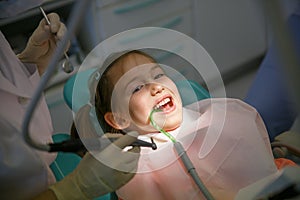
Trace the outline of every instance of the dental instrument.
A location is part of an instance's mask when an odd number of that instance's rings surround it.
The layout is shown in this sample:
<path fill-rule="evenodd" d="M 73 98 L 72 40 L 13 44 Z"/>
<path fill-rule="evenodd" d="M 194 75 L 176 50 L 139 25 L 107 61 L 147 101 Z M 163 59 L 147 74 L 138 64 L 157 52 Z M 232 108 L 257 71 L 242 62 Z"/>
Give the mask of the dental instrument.
<path fill-rule="evenodd" d="M 61 143 L 47 144 L 40 143 L 31 138 L 29 131 L 29 126 L 32 116 L 45 88 L 53 73 L 56 68 L 58 62 L 59 62 L 60 58 L 68 44 L 69 39 L 71 38 L 73 34 L 76 30 L 78 23 L 84 14 L 88 6 L 89 1 L 77 1 L 72 10 L 70 14 L 70 20 L 67 25 L 68 28 L 66 33 L 57 45 L 57 48 L 49 64 L 47 69 L 44 74 L 41 78 L 40 83 L 33 95 L 30 103 L 28 107 L 24 116 L 24 120 L 22 124 L 22 134 L 26 143 L 32 147 L 42 151 L 52 152 L 57 151 L 73 152 L 79 150 L 77 149 L 83 148 L 82 141 L 71 140 L 67 141 Z M 137 140 L 131 145 L 145 146 L 153 148 L 156 145 L 154 144 L 138 140 Z M 102 146 L 97 146 L 98 149 L 103 149 L 108 142 L 103 140 L 99 139 L 97 145 L 102 144 Z"/>
<path fill-rule="evenodd" d="M 67 73 L 71 73 L 74 69 L 74 68 L 67 53 L 65 51 L 64 53 L 65 59 L 62 65 L 62 67 L 63 71 Z M 42 7 L 41 6 L 39 7 L 45 19 L 47 24 L 50 26 L 51 23 Z"/>
<path fill-rule="evenodd" d="M 97 138 L 87 139 L 80 140 L 82 139 L 72 139 L 56 143 L 50 143 L 49 145 L 50 147 L 49 152 L 77 152 L 81 150 L 84 150 L 85 148 L 84 144 L 89 147 L 89 150 L 101 150 L 105 148 L 109 145 L 114 141 L 117 139 L 99 138 L 101 137 Z M 129 145 L 131 146 L 148 147 L 153 149 L 154 150 L 158 149 L 156 145 L 152 140 L 151 143 L 141 140 L 137 139 L 136 141 Z"/>
<path fill-rule="evenodd" d="M 171 134 L 159 127 L 156 123 L 153 118 L 153 114 L 156 112 L 160 112 L 163 110 L 157 109 L 153 109 L 150 114 L 150 122 L 153 127 L 168 137 L 173 143 L 176 151 L 178 155 L 182 161 L 184 165 L 184 166 L 193 179 L 195 183 L 198 187 L 207 200 L 213 200 L 214 198 L 205 186 L 203 182 L 201 180 L 199 176 L 196 171 L 194 166 L 183 147 L 181 143 L 174 138 Z"/>

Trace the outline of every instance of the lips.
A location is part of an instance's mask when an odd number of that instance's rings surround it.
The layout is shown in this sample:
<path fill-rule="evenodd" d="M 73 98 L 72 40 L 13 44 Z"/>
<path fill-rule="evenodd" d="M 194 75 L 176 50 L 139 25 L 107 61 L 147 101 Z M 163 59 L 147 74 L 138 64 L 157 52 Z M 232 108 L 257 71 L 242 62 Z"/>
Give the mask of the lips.
<path fill-rule="evenodd" d="M 165 113 L 167 113 L 173 111 L 175 109 L 175 105 L 173 101 L 173 98 L 171 96 L 167 96 L 165 97 L 158 101 L 158 102 L 153 108 L 153 109 L 158 110 L 160 110 L 164 112 Z"/>

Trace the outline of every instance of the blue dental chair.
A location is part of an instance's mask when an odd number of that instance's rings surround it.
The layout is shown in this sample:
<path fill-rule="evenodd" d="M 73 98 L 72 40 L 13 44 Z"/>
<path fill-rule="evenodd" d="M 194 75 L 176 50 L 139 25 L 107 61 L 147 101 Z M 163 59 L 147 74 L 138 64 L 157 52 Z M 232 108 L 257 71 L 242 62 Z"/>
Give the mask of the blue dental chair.
<path fill-rule="evenodd" d="M 96 70 L 94 69 L 87 69 L 89 70 L 82 71 L 70 77 L 67 81 L 64 86 L 63 95 L 66 103 L 70 109 L 76 112 L 81 107 L 89 102 L 90 94 L 89 95 L 88 84 L 90 75 Z M 210 98 L 210 96 L 206 89 L 205 89 L 198 83 L 194 81 L 188 80 L 183 80 L 175 82 L 179 90 L 182 100 L 183 105 L 187 105 L 192 103 L 195 101 Z M 50 166 L 58 182 L 60 180 L 74 170 L 82 158 L 76 154 L 72 153 L 59 152 L 55 161 Z M 54 142 L 60 142 L 71 138 L 69 134 L 56 134 L 52 136 Z M 97 200 L 116 200 L 118 199 L 114 192 L 97 198 Z M 75 79 L 76 81 L 76 95 L 73 99 L 73 88 L 75 83 Z"/>

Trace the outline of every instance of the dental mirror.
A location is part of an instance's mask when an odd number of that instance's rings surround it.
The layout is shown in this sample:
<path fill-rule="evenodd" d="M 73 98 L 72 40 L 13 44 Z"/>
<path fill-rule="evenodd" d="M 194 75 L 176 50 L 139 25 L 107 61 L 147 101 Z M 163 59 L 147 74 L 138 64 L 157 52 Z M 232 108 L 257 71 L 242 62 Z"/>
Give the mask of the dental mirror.
<path fill-rule="evenodd" d="M 69 57 L 66 52 L 64 52 L 65 60 L 63 61 L 62 68 L 64 72 L 69 73 L 73 71 L 74 69 L 74 68 L 71 62 Z M 50 25 L 50 22 L 45 12 L 42 7 L 39 7 L 45 19 L 47 24 Z"/>

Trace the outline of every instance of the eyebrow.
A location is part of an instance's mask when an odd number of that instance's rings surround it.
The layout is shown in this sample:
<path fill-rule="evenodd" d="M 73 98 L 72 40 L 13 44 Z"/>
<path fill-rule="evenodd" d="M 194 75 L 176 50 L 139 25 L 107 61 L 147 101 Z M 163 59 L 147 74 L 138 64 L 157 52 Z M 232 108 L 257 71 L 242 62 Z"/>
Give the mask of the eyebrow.
<path fill-rule="evenodd" d="M 159 65 L 156 63 L 154 63 L 155 65 L 151 67 L 152 68 L 148 71 L 151 72 L 155 70 L 155 69 L 160 68 L 161 69 L 160 65 Z M 137 76 L 133 77 L 126 85 L 125 88 L 127 88 L 129 84 L 136 80 L 138 80 L 139 76 Z"/>

